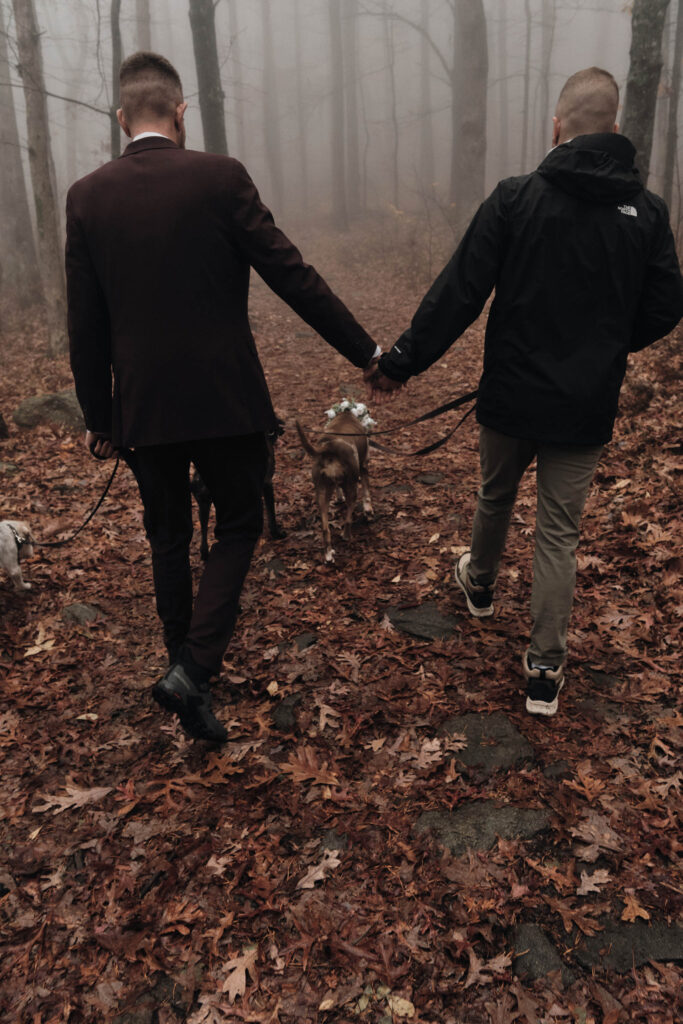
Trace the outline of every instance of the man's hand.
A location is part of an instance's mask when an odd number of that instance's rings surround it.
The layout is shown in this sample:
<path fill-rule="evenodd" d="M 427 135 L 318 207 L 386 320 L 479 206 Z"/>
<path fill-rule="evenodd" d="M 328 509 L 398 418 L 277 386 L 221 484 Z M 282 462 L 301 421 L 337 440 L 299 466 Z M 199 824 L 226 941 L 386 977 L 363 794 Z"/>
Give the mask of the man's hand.
<path fill-rule="evenodd" d="M 116 450 L 112 444 L 111 439 L 108 435 L 98 433 L 87 430 L 85 437 L 85 445 L 92 455 L 101 460 L 109 459 L 113 457 L 117 454 Z"/>
<path fill-rule="evenodd" d="M 366 384 L 366 390 L 367 398 L 378 404 L 382 404 L 389 400 L 393 399 L 398 391 L 404 386 L 402 382 L 394 380 L 385 376 L 378 367 L 379 357 L 372 360 L 368 367 L 364 371 L 364 380 Z"/>

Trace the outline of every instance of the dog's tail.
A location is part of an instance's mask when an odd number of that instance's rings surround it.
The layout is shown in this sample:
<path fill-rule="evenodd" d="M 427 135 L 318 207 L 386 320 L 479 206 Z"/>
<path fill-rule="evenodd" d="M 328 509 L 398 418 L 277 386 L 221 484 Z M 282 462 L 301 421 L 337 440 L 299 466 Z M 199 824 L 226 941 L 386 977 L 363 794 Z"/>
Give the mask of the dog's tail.
<path fill-rule="evenodd" d="M 317 457 L 322 453 L 322 449 L 316 448 L 311 442 L 306 435 L 298 420 L 296 420 L 295 423 L 298 434 L 303 447 L 308 454 L 313 457 Z"/>

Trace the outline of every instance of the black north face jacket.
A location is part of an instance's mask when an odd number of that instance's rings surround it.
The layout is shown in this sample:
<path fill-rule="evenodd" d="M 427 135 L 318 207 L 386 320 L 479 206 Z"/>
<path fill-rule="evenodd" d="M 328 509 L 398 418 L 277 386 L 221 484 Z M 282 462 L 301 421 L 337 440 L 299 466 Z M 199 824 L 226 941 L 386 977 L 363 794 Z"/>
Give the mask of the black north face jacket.
<path fill-rule="evenodd" d="M 385 376 L 402 381 L 432 365 L 479 315 L 493 288 L 495 293 L 487 324 L 483 372 L 479 387 L 477 417 L 480 423 L 507 435 L 558 444 L 599 444 L 610 440 L 628 353 L 645 347 L 673 330 L 683 314 L 683 284 L 665 203 L 644 188 L 633 164 L 634 148 L 625 137 L 614 134 L 583 135 L 552 150 L 534 173 L 501 181 L 476 214 L 456 252 L 424 298 L 409 328 L 378 364 Z"/>

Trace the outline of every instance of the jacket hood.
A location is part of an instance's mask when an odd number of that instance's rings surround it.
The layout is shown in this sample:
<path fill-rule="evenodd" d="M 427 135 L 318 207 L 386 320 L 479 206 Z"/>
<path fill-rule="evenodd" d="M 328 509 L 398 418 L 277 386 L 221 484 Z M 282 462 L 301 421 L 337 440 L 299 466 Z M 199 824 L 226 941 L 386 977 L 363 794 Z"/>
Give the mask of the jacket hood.
<path fill-rule="evenodd" d="M 626 137 L 613 133 L 603 133 L 578 136 L 569 142 L 559 145 L 548 154 L 538 168 L 538 173 L 565 192 L 581 199 L 601 204 L 607 204 L 632 198 L 644 189 L 638 170 L 634 166 L 635 148 Z"/>

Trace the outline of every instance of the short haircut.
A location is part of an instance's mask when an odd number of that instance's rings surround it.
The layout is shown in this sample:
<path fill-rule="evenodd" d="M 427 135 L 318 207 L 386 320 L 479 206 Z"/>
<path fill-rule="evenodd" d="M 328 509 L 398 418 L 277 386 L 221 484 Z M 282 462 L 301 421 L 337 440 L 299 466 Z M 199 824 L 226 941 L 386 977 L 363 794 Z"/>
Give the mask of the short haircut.
<path fill-rule="evenodd" d="M 174 116 L 176 108 L 183 100 L 182 84 L 178 73 L 170 62 L 162 56 L 152 52 L 140 51 L 131 55 L 122 63 L 119 76 L 120 86 L 120 103 L 124 116 L 129 124 L 139 123 L 143 119 L 158 121 L 167 120 Z"/>
<path fill-rule="evenodd" d="M 611 132 L 616 122 L 619 103 L 619 88 L 612 74 L 598 67 L 591 67 L 575 73 L 567 81 L 561 90 L 556 109 L 556 115 L 563 124 L 563 135 L 571 137 L 582 134 Z"/>

